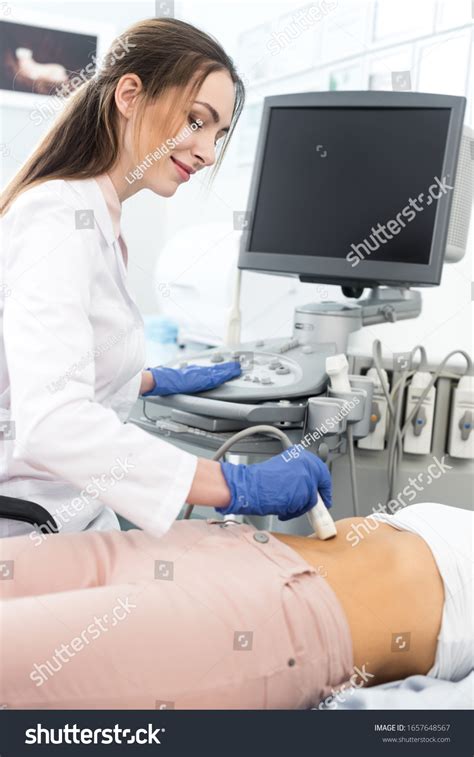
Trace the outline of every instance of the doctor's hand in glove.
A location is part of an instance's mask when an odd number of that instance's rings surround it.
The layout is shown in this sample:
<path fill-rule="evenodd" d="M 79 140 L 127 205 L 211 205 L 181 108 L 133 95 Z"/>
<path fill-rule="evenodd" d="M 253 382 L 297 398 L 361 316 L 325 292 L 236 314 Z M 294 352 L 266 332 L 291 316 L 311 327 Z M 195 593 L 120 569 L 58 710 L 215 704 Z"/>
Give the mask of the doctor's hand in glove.
<path fill-rule="evenodd" d="M 181 369 L 175 369 L 161 366 L 147 369 L 143 374 L 142 379 L 141 396 L 163 396 L 180 393 L 189 394 L 202 392 L 210 390 L 233 378 L 241 376 L 241 367 L 240 362 L 227 362 L 215 365 L 207 366 L 190 365 Z"/>
<path fill-rule="evenodd" d="M 264 462 L 250 465 L 221 462 L 221 468 L 231 494 L 230 504 L 225 508 L 216 508 L 218 512 L 223 514 L 262 515 L 277 514 L 280 520 L 288 520 L 301 515 L 313 508 L 316 503 L 318 490 L 327 508 L 332 506 L 332 487 L 330 473 L 325 463 L 316 455 L 301 448 L 301 445 L 296 445 Z"/>

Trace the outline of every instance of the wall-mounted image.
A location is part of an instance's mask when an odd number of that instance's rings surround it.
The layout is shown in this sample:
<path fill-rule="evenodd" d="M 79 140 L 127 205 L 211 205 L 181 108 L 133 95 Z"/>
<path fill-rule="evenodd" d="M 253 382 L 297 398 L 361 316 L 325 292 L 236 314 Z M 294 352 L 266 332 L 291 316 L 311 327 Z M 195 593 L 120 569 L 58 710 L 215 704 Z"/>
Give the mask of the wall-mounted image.
<path fill-rule="evenodd" d="M 94 33 L 73 28 L 66 28 L 63 21 L 39 22 L 9 18 L 0 20 L 0 94 L 2 102 L 21 106 L 31 104 L 33 99 L 36 104 L 38 96 L 51 97 L 71 92 L 85 80 L 93 76 L 102 45 L 97 27 Z"/>

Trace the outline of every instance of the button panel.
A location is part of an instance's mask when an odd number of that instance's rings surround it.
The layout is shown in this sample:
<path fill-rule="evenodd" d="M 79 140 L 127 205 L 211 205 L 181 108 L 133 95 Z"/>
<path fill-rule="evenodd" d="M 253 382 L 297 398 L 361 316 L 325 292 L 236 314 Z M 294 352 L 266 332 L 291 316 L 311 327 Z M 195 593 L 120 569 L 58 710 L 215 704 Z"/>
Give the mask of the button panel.
<path fill-rule="evenodd" d="M 190 364 L 211 367 L 238 360 L 241 366 L 241 375 L 227 381 L 205 393 L 205 398 L 232 402 L 253 403 L 279 401 L 282 397 L 286 399 L 317 395 L 324 391 L 327 381 L 325 362 L 327 356 L 335 354 L 335 345 L 331 343 L 312 343 L 308 345 L 294 338 L 271 338 L 227 346 L 215 347 L 187 357 Z M 180 364 L 176 359 L 175 366 Z M 167 403 L 174 402 L 168 399 Z"/>
<path fill-rule="evenodd" d="M 191 362 L 196 365 L 208 366 L 230 361 L 239 361 L 242 369 L 241 375 L 226 382 L 227 386 L 241 386 L 250 389 L 258 390 L 261 386 L 270 387 L 280 387 L 291 386 L 301 378 L 301 370 L 297 363 L 281 353 L 281 347 L 277 354 L 273 353 L 242 351 L 226 351 L 212 352 L 208 355 L 194 358 Z M 283 346 L 283 351 L 288 351 L 291 340 Z"/>

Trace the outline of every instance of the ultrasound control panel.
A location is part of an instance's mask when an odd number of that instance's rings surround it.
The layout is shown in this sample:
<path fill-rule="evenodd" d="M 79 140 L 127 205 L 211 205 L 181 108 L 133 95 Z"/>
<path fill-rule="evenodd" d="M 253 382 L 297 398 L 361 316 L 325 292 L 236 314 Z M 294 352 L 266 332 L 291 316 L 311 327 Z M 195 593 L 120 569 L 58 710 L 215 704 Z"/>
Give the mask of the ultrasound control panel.
<path fill-rule="evenodd" d="M 238 402 L 255 402 L 269 400 L 276 400 L 320 394 L 325 390 L 327 379 L 325 368 L 326 357 L 335 354 L 336 346 L 332 343 L 321 343 L 301 344 L 297 338 L 279 338 L 244 343 L 235 348 L 213 348 L 189 357 L 186 361 L 173 362 L 172 367 L 183 368 L 190 364 L 208 366 L 230 361 L 240 361 L 242 370 L 241 375 L 210 391 L 201 393 L 200 397 Z"/>

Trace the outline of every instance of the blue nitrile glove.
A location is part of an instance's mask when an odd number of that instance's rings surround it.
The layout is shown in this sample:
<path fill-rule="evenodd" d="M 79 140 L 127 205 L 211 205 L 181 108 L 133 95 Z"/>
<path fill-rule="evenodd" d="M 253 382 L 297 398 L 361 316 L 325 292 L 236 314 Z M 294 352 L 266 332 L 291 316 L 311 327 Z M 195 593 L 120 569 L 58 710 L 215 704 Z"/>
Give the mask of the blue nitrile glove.
<path fill-rule="evenodd" d="M 250 465 L 221 462 L 221 467 L 231 493 L 231 504 L 226 508 L 215 508 L 221 514 L 237 514 L 262 515 L 277 514 L 280 520 L 288 520 L 301 515 L 311 509 L 316 503 L 318 489 L 326 506 L 331 508 L 332 500 L 332 485 L 329 470 L 319 457 L 297 445 L 264 462 Z"/>
<path fill-rule="evenodd" d="M 241 374 L 241 366 L 239 361 L 233 361 L 210 366 L 190 365 L 182 369 L 175 369 L 167 367 L 156 367 L 146 369 L 152 372 L 155 385 L 152 390 L 143 394 L 142 396 L 163 396 L 180 393 L 189 394 L 203 392 L 212 389 Z"/>

